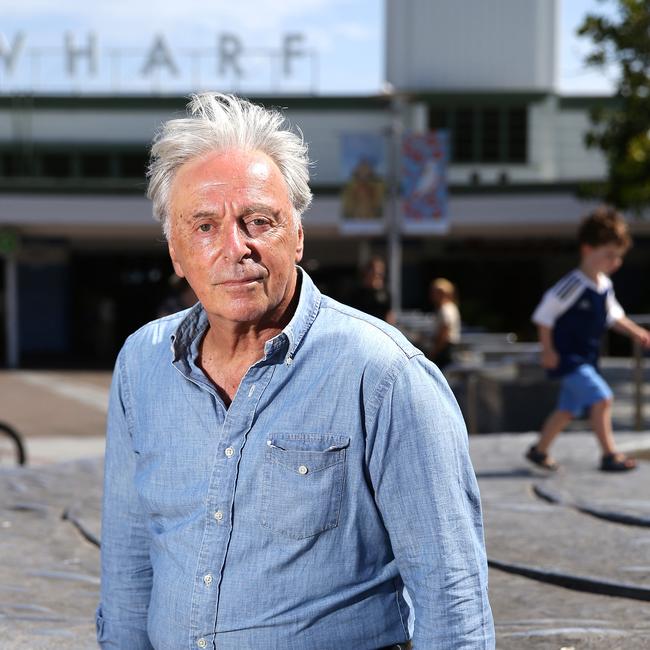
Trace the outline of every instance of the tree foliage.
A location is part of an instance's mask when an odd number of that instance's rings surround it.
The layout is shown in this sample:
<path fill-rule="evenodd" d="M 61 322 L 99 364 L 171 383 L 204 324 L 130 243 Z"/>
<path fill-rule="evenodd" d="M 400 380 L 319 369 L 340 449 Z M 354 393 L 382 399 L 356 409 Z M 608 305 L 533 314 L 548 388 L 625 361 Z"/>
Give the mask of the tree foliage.
<path fill-rule="evenodd" d="M 593 49 L 586 59 L 587 64 L 602 68 L 612 65 L 618 70 L 615 101 L 592 110 L 591 116 L 594 127 L 586 136 L 587 146 L 600 148 L 605 154 L 608 164 L 608 178 L 598 193 L 603 199 L 623 209 L 628 209 L 639 214 L 650 205 L 650 0 L 614 0 L 617 14 L 613 17 L 590 14 L 586 16 L 578 31 L 579 35 L 592 37 Z"/>

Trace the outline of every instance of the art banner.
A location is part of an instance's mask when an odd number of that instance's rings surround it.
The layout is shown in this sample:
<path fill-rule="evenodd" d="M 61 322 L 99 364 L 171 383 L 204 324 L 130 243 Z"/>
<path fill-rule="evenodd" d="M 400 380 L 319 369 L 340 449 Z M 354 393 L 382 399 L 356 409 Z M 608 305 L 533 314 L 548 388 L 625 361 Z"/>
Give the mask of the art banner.
<path fill-rule="evenodd" d="M 402 141 L 402 207 L 403 217 L 402 232 L 409 234 L 445 233 L 449 229 L 448 205 L 447 168 L 449 160 L 449 134 L 445 129 L 421 134 L 406 134 Z"/>
<path fill-rule="evenodd" d="M 340 144 L 343 187 L 341 198 L 340 229 L 345 234 L 380 234 L 384 231 L 387 193 L 386 172 L 386 153 L 387 141 L 385 135 L 370 132 L 342 133 Z"/>

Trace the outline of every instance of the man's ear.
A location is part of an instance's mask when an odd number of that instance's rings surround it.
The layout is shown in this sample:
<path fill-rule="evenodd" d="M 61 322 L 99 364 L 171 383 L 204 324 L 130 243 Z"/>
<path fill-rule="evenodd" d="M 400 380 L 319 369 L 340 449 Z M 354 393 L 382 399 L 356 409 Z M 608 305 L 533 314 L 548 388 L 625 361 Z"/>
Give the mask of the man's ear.
<path fill-rule="evenodd" d="M 175 250 L 172 243 L 168 241 L 168 249 L 175 273 L 181 278 L 184 278 L 185 276 L 182 266 L 176 255 Z"/>
<path fill-rule="evenodd" d="M 295 256 L 295 261 L 296 263 L 300 262 L 303 256 L 304 248 L 304 237 L 303 230 L 301 222 L 298 226 L 297 239 L 296 251 Z"/>

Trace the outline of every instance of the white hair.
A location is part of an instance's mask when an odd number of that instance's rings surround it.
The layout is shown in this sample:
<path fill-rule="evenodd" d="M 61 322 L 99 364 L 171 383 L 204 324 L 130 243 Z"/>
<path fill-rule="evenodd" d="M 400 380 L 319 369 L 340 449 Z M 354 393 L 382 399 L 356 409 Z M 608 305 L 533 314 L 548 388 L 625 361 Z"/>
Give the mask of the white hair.
<path fill-rule="evenodd" d="M 258 150 L 269 156 L 277 166 L 284 179 L 294 214 L 294 220 L 297 227 L 303 214 L 311 203 L 312 195 L 309 185 L 309 162 L 306 145 L 301 133 L 292 131 L 279 111 L 271 110 L 234 96 L 216 93 L 203 93 L 192 96 L 187 106 L 187 117 L 170 120 L 164 123 L 154 138 L 147 175 L 149 179 L 147 195 L 153 202 L 153 217 L 161 222 L 165 236 L 169 238 L 169 194 L 176 173 L 181 166 L 191 160 L 211 152 L 238 149 L 249 151 Z"/>

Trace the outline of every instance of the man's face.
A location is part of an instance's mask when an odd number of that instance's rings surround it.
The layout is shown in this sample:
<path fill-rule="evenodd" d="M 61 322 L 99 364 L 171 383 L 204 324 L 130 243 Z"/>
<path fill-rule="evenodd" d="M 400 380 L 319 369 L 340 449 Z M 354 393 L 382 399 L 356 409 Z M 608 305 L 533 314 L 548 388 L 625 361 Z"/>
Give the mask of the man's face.
<path fill-rule="evenodd" d="M 582 244 L 582 259 L 585 264 L 597 272 L 601 272 L 608 276 L 614 273 L 621 266 L 626 249 L 613 243 L 597 246 L 593 246 L 586 244 Z"/>
<path fill-rule="evenodd" d="M 172 184 L 170 194 L 169 250 L 176 274 L 186 278 L 211 318 L 232 323 L 264 324 L 279 320 L 288 308 L 296 287 L 296 264 L 303 256 L 303 234 L 301 225 L 296 226 L 285 182 L 275 163 L 261 151 L 230 150 L 225 152 L 211 153 L 190 161 L 179 168 Z"/>

